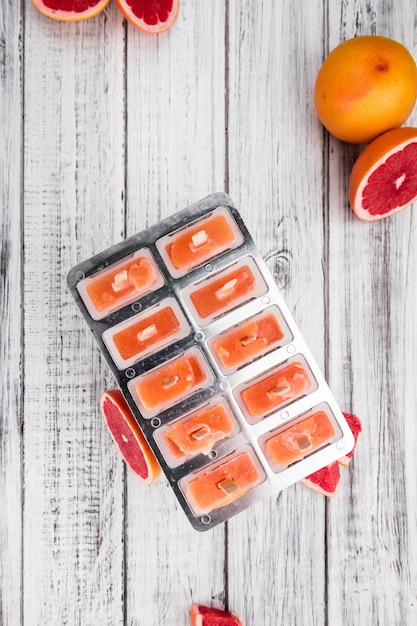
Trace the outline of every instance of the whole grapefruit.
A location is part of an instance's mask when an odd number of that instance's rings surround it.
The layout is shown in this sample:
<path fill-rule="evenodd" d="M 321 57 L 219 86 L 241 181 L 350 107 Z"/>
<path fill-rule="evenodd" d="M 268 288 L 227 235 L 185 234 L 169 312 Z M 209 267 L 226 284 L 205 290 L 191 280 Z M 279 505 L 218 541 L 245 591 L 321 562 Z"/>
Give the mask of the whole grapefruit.
<path fill-rule="evenodd" d="M 411 113 L 417 98 L 417 66 L 411 54 L 401 43 L 386 37 L 369 35 L 356 37 L 343 42 L 330 52 L 320 69 L 315 82 L 314 99 L 318 117 L 329 132 L 337 138 L 344 141 L 357 144 L 366 144 L 388 130 L 401 126 Z"/>

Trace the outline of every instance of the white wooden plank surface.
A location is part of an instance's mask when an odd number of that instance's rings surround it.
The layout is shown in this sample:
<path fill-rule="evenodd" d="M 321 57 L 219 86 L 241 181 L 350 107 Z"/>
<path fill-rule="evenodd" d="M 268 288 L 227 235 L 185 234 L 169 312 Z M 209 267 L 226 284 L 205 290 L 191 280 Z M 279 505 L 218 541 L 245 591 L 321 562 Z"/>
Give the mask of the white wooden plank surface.
<path fill-rule="evenodd" d="M 1 332 L 0 493 L 0 626 L 77 625 L 169 626 L 189 623 L 187 612 L 192 601 L 229 607 L 240 614 L 245 625 L 413 626 L 417 621 L 417 482 L 415 477 L 416 421 L 416 225 L 412 209 L 377 224 L 365 225 L 353 217 L 346 200 L 347 176 L 358 150 L 327 138 L 314 114 L 312 95 L 315 76 L 326 51 L 354 34 L 373 32 L 402 40 L 417 58 L 415 2 L 346 0 L 342 3 L 289 1 L 271 2 L 182 0 L 178 22 L 161 37 L 148 36 L 125 24 L 113 2 L 101 16 L 81 24 L 59 24 L 41 16 L 30 2 L 5 1 L 0 8 L 1 53 L 0 114 L 4 140 L 1 162 Z M 362 417 L 365 431 L 337 498 L 330 502 L 298 485 L 206 534 L 193 532 L 163 477 L 152 487 L 145 487 L 125 471 L 98 413 L 99 394 L 115 384 L 65 286 L 66 272 L 78 261 L 221 188 L 229 191 L 251 230 L 343 408 Z"/>
<path fill-rule="evenodd" d="M 21 452 L 22 438 L 22 375 L 21 290 L 22 225 L 21 216 L 21 183 L 22 177 L 21 156 L 22 116 L 21 71 L 21 8 L 17 3 L 7 2 L 0 5 L 0 124 L 2 135 L 0 155 L 0 192 L 1 202 L 0 225 L 0 318 L 2 322 L 0 336 L 0 369 L 2 373 L 0 385 L 0 607 L 0 624 L 19 624 L 21 616 L 20 594 L 15 591 L 21 589 L 22 563 L 21 555 L 22 539 L 22 456 Z"/>
<path fill-rule="evenodd" d="M 416 242 L 417 233 L 414 212 L 409 208 L 394 218 L 367 225 L 355 219 L 346 202 L 347 175 L 358 150 L 331 141 L 329 177 L 330 251 L 329 258 L 331 297 L 329 303 L 330 380 L 345 406 L 362 417 L 364 432 L 349 472 L 344 472 L 345 488 L 338 499 L 329 506 L 328 557 L 329 623 L 392 624 L 417 624 L 416 550 L 417 542 L 417 489 L 415 451 L 417 442 L 415 420 L 416 395 L 415 386 L 417 337 L 414 326 L 417 317 Z M 416 58 L 415 2 L 344 3 L 341 14 L 331 5 L 329 13 L 329 47 L 334 47 L 341 40 L 359 34 L 372 33 L 388 36 L 403 42 Z M 408 123 L 415 126 L 417 119 L 415 113 Z"/>

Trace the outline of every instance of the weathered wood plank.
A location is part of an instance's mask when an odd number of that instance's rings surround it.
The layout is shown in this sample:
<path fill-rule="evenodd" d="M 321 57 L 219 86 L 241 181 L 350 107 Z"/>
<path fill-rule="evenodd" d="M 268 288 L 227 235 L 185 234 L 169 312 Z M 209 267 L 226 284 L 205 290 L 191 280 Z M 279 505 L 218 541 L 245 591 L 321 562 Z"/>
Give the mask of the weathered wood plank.
<path fill-rule="evenodd" d="M 25 624 L 123 625 L 123 517 L 124 469 L 103 425 L 98 409 L 98 400 L 107 372 L 66 288 L 66 272 L 78 261 L 112 243 L 122 233 L 124 221 L 124 84 L 123 75 L 124 41 L 121 15 L 114 6 L 93 20 L 77 24 L 60 24 L 43 17 L 27 2 L 25 30 L 25 265 L 24 279 L 25 381 L 24 406 L 25 411 L 24 600 Z"/>
<path fill-rule="evenodd" d="M 323 11 L 320 3 L 291 2 L 276 3 L 230 2 L 229 102 L 228 121 L 230 194 L 235 198 L 297 321 L 319 363 L 324 364 L 325 311 L 323 182 L 322 137 L 312 104 L 312 88 L 323 50 Z M 325 500 L 299 484 L 229 522 L 229 606 L 239 614 L 247 625 L 275 626 L 279 624 L 323 624 L 325 619 Z"/>
<path fill-rule="evenodd" d="M 330 252 L 329 346 L 331 383 L 347 408 L 362 417 L 364 431 L 350 469 L 343 472 L 344 487 L 336 500 L 329 507 L 328 555 L 329 623 L 410 626 L 417 622 L 417 571 L 415 559 L 417 540 L 417 484 L 415 476 L 415 450 L 417 445 L 415 419 L 416 394 L 415 383 L 417 339 L 415 328 L 417 297 L 415 208 L 374 224 L 361 223 L 352 213 L 347 200 L 348 178 L 354 159 L 360 150 L 331 139 L 329 172 Z M 330 4 L 329 18 L 330 50 L 341 41 L 359 34 L 380 34 L 402 41 L 417 56 L 415 29 L 416 13 L 415 2 L 345 2 L 341 12 Z M 416 115 L 408 121 L 411 125 L 417 122 Z"/>
<path fill-rule="evenodd" d="M 225 143 L 224 115 L 225 105 L 224 85 L 225 81 L 225 11 L 223 2 L 195 2 L 183 0 L 176 24 L 170 31 L 156 38 L 128 28 L 127 69 L 127 120 L 127 231 L 131 235 L 213 192 L 224 189 Z M 194 531 L 180 508 L 164 476 L 149 491 L 132 481 L 127 484 L 128 505 L 126 522 L 127 624 L 169 626 L 188 623 L 189 606 L 194 601 L 223 607 L 225 590 L 224 567 L 224 526 L 202 534 Z"/>
<path fill-rule="evenodd" d="M 21 556 L 22 534 L 21 514 L 22 504 L 22 481 L 21 448 L 22 444 L 21 363 L 21 259 L 22 255 L 21 200 L 22 169 L 21 164 L 22 112 L 21 59 L 21 8 L 19 3 L 5 1 L 0 7 L 0 125 L 2 136 L 0 159 L 1 184 L 0 241 L 0 316 L 2 327 L 0 335 L 0 368 L 2 372 L 0 387 L 0 499 L 1 506 L 0 525 L 0 623 L 4 626 L 12 626 L 20 623 L 21 611 Z"/>

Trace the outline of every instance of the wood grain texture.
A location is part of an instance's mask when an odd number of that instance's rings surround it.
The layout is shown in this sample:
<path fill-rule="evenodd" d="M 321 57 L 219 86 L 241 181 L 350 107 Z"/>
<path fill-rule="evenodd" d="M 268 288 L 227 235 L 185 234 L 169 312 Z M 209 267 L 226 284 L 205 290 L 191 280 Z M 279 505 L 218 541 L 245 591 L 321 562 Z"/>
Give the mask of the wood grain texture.
<path fill-rule="evenodd" d="M 127 234 L 133 234 L 213 192 L 224 188 L 225 156 L 225 13 L 224 2 L 217 0 L 209 3 L 184 1 L 174 28 L 161 38 L 148 37 L 129 26 L 127 33 Z M 225 606 L 224 590 L 226 583 L 224 576 L 224 527 L 216 528 L 214 532 L 199 534 L 194 531 L 182 511 L 165 479 L 161 478 L 142 499 L 143 489 L 133 481 L 128 482 L 126 519 L 127 572 L 128 582 L 126 593 L 128 623 L 140 626 L 168 626 L 188 623 L 189 606 L 193 602 L 212 602 L 219 607 Z"/>
<path fill-rule="evenodd" d="M 98 402 L 106 371 L 66 289 L 66 273 L 75 263 L 119 238 L 124 225 L 124 84 L 123 75 L 124 43 L 122 20 L 117 10 L 110 10 L 96 19 L 78 24 L 63 24 L 49 21 L 28 5 L 25 29 L 25 225 L 24 320 L 25 342 L 25 406 L 24 599 L 25 624 L 67 624 L 85 626 L 123 624 L 123 515 L 124 469 L 109 441 L 98 410 Z"/>
<path fill-rule="evenodd" d="M 329 548 L 328 588 L 329 592 L 329 623 L 409 625 L 417 622 L 416 560 L 409 555 L 416 554 L 417 528 L 415 460 L 416 436 L 415 417 L 416 395 L 411 372 L 416 372 L 416 345 L 415 320 L 417 315 L 416 238 L 415 214 L 410 208 L 392 218 L 366 225 L 354 218 L 347 201 L 347 175 L 358 150 L 331 140 L 329 161 L 330 267 L 331 296 L 329 304 L 330 381 L 346 409 L 362 416 L 364 431 L 350 470 L 343 473 L 345 485 L 340 497 L 329 506 L 328 544 Z M 329 13 L 330 48 L 337 45 L 338 40 L 370 32 L 399 40 L 416 56 L 415 3 L 404 1 L 399 8 L 396 2 L 345 3 L 341 14 L 332 7 Z M 416 114 L 407 123 L 416 126 Z"/>
<path fill-rule="evenodd" d="M 21 9 L 18 3 L 4 2 L 0 7 L 0 125 L 2 136 L 0 155 L 0 194 L 1 200 L 0 229 L 0 317 L 2 324 L 0 337 L 0 448 L 0 624 L 19 624 L 21 619 L 22 535 L 22 426 L 22 365 L 21 296 L 22 222 L 21 218 L 22 152 L 22 124 L 23 112 L 21 77 L 22 73 L 21 54 Z"/>
<path fill-rule="evenodd" d="M 230 608 L 239 614 L 245 626 L 414 626 L 417 622 L 417 482 L 415 477 L 417 336 L 417 259 L 415 207 L 374 225 L 357 221 L 347 203 L 348 174 L 359 149 L 329 138 L 316 117 L 312 99 L 315 76 L 326 53 L 344 39 L 363 33 L 385 34 L 404 42 L 417 59 L 417 11 L 414 1 L 374 0 L 251 2 L 247 0 L 182 0 L 175 27 L 160 36 L 149 36 L 126 24 L 113 2 L 95 19 L 73 24 L 58 23 L 39 14 L 30 2 L 6 0 L 0 7 L 0 121 L 2 128 L 1 180 L 0 399 L 0 626 L 186 626 L 191 602 Z M 66 274 L 74 264 L 169 215 L 212 192 L 228 190 L 242 214 L 343 409 L 360 415 L 364 428 L 351 466 L 344 469 L 339 496 L 330 502 L 298 484 L 207 533 L 194 532 L 163 476 L 148 488 L 126 470 L 99 415 L 98 402 L 101 392 L 115 383 L 67 289 Z"/>
<path fill-rule="evenodd" d="M 324 251 L 324 218 L 322 206 L 323 163 L 321 157 L 322 135 L 312 106 L 311 93 L 322 53 L 323 41 L 315 35 L 323 29 L 323 17 L 316 4 L 289 1 L 278 3 L 230 3 L 229 102 L 229 163 L 230 191 L 250 228 L 318 362 L 324 367 L 325 340 L 324 329 L 325 302 Z M 244 624 L 272 626 L 279 624 L 324 624 L 325 618 L 325 503 L 305 487 L 298 484 L 281 493 L 279 497 L 254 508 L 229 523 L 229 605 L 246 619 Z"/>

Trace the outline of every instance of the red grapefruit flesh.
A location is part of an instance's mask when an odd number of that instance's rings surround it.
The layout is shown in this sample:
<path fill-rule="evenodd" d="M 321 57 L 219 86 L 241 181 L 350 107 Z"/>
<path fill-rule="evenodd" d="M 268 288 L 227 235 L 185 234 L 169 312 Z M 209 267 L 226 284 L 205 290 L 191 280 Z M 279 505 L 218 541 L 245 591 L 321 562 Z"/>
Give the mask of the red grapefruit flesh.
<path fill-rule="evenodd" d="M 397 213 L 417 200 L 417 128 L 405 127 L 388 131 L 370 143 L 359 156 L 354 165 L 351 174 L 349 184 L 349 199 L 353 210 L 357 217 L 366 221 L 372 221 L 381 219 Z"/>
<path fill-rule="evenodd" d="M 109 4 L 110 0 L 32 0 L 33 4 L 41 13 L 50 18 L 62 21 L 81 21 L 93 17 L 99 13 Z"/>
<path fill-rule="evenodd" d="M 147 484 L 151 484 L 159 475 L 161 471 L 160 467 L 153 452 L 138 425 L 122 393 L 118 390 L 110 390 L 103 393 L 100 400 L 100 406 L 103 417 L 109 431 L 119 451 L 127 465 L 137 477 Z"/>
<path fill-rule="evenodd" d="M 344 416 L 354 436 L 355 444 L 353 449 L 349 453 L 338 459 L 338 463 L 344 466 L 348 466 L 349 464 L 356 446 L 357 440 L 359 435 L 362 430 L 361 422 L 357 416 L 351 414 L 343 413 Z"/>
<path fill-rule="evenodd" d="M 341 477 L 339 463 L 336 461 L 322 468 L 303 479 L 301 482 L 316 492 L 329 497 L 334 497 L 338 490 L 341 481 Z"/>
<path fill-rule="evenodd" d="M 116 0 L 116 4 L 126 19 L 134 26 L 143 31 L 154 34 L 157 34 L 167 30 L 174 24 L 178 13 L 179 5 L 179 0 Z"/>
<path fill-rule="evenodd" d="M 191 626 L 242 626 L 242 623 L 236 614 L 218 609 L 195 604 L 191 604 Z"/>

